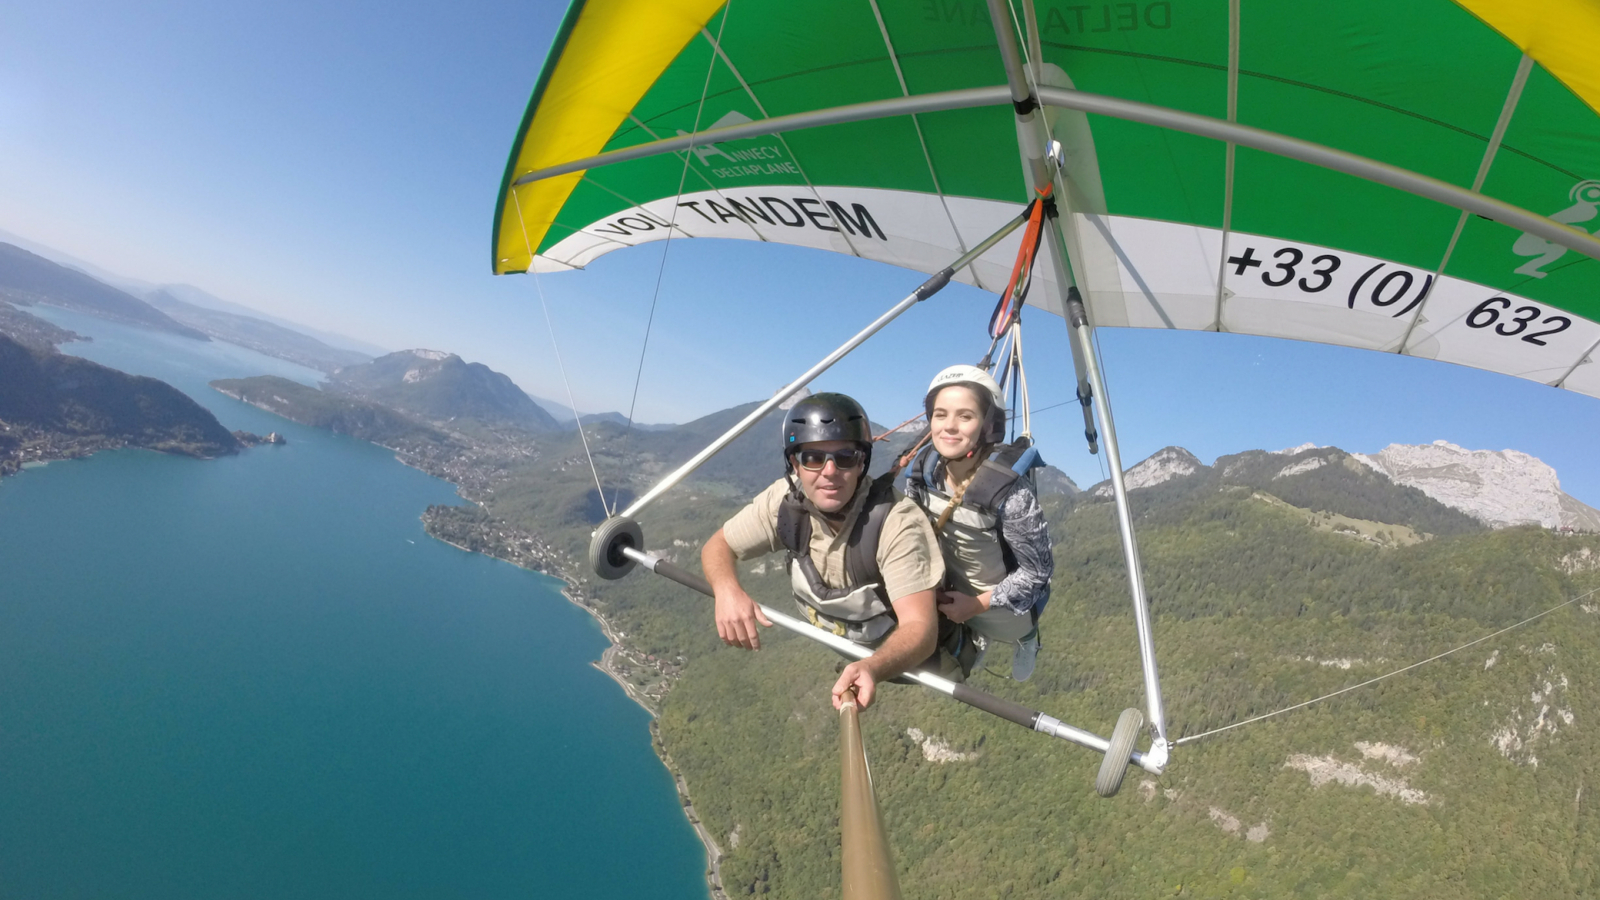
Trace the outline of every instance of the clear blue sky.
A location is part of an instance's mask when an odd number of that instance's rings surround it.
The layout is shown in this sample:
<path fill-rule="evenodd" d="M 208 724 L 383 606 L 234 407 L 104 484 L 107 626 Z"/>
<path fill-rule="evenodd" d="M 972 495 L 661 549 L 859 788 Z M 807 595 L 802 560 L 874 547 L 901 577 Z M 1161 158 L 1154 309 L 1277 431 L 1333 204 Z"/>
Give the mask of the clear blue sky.
<path fill-rule="evenodd" d="M 0 227 L 131 278 L 192 284 L 225 299 L 390 348 L 425 347 L 452 351 L 506 372 L 532 394 L 565 397 L 532 276 L 491 277 L 489 237 L 495 194 L 512 137 L 565 3 L 471 4 L 86 2 L 11 4 L 0 38 Z M 1571 494 L 1600 507 L 1600 401 L 1501 376 L 1418 359 L 1233 335 L 1108 330 L 1101 335 L 1126 460 L 1131 463 L 1168 444 L 1184 446 L 1208 463 L 1219 454 L 1316 442 L 1360 452 L 1443 439 L 1474 449 L 1519 449 L 1550 462 Z M 642 421 L 681 421 L 769 394 L 914 287 L 921 275 L 838 255 L 781 246 L 704 240 L 671 243 L 638 405 Z M 658 244 L 605 256 L 586 271 L 540 277 L 580 409 L 627 411 L 662 247 Z M 958 285 L 902 319 L 818 384 L 859 395 L 875 419 L 890 424 L 914 414 L 927 379 L 944 364 L 976 358 L 992 297 Z M 1072 397 L 1065 328 L 1058 318 L 1033 314 L 1026 346 L 1036 407 Z M 1050 459 L 1083 484 L 1101 478 L 1101 460 L 1084 452 L 1076 405 L 1042 413 L 1036 425 Z"/>

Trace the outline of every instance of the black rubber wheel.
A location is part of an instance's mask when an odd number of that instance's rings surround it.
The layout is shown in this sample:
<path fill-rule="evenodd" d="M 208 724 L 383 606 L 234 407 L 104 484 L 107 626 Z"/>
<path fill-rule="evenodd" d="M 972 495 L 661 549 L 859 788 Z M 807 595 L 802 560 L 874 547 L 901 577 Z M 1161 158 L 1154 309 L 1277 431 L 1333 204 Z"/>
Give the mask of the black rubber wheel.
<path fill-rule="evenodd" d="M 621 549 L 628 547 L 643 549 L 642 531 L 637 522 L 628 518 L 614 516 L 605 520 L 593 533 L 589 550 L 589 565 L 601 579 L 612 580 L 619 579 L 630 573 L 636 562 L 624 555 Z"/>
<path fill-rule="evenodd" d="M 1101 764 L 1095 783 L 1096 792 L 1103 797 L 1112 797 L 1118 792 L 1123 781 L 1137 740 L 1144 724 L 1142 712 L 1129 707 L 1122 712 L 1113 731 L 1109 747 Z"/>

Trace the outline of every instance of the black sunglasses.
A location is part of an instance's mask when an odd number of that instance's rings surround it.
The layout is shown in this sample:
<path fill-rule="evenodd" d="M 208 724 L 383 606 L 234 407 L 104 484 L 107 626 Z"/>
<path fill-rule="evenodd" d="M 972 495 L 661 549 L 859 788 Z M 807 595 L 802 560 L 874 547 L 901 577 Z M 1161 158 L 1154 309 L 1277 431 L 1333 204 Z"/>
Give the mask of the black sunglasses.
<path fill-rule="evenodd" d="M 859 449 L 846 449 L 834 451 L 826 451 L 814 449 L 800 449 L 793 454 L 800 466 L 809 471 L 821 471 L 829 460 L 833 461 L 837 469 L 843 471 L 852 470 L 863 464 L 867 453 Z"/>

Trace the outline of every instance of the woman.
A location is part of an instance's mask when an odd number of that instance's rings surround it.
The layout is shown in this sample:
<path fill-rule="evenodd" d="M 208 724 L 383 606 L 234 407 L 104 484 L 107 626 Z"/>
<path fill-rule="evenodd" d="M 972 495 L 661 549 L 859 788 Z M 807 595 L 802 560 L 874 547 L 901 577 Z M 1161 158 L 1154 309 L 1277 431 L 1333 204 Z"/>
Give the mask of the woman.
<path fill-rule="evenodd" d="M 1045 521 L 1031 480 L 1011 466 L 1027 445 L 1004 445 L 1005 413 L 1003 394 L 995 380 L 980 368 L 960 364 L 943 370 L 931 383 L 924 401 L 930 430 L 929 443 L 912 461 L 905 491 L 933 520 L 947 568 L 946 587 L 937 594 L 939 611 L 954 622 L 965 623 L 978 638 L 980 648 L 995 640 L 1015 643 L 1012 678 L 1025 682 L 1032 674 L 1039 646 L 1036 618 L 1048 599 L 1054 558 Z"/>

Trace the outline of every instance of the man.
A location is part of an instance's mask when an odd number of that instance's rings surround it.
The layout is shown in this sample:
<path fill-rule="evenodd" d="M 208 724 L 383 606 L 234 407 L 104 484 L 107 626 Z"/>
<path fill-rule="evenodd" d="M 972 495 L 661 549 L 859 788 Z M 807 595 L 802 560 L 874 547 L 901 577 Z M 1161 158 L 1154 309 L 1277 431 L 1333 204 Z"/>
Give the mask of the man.
<path fill-rule="evenodd" d="M 735 562 L 788 548 L 791 587 L 801 612 L 815 625 L 874 649 L 873 655 L 846 665 L 832 690 L 836 709 L 853 688 L 860 709 L 871 705 L 877 684 L 918 666 L 935 655 L 939 626 L 934 594 L 944 578 L 944 565 L 931 525 L 921 510 L 886 483 L 877 485 L 866 475 L 872 447 L 871 427 L 862 406 L 844 394 L 818 393 L 798 402 L 787 414 L 782 431 L 787 474 L 753 499 L 707 541 L 702 553 L 703 570 L 714 591 L 718 634 L 726 644 L 756 650 L 760 644 L 757 623 L 770 628 L 771 623 L 739 584 Z"/>

